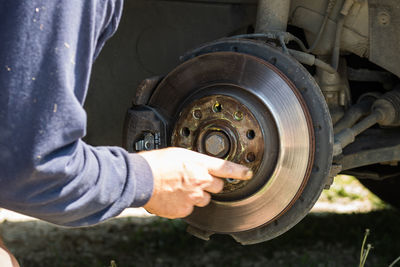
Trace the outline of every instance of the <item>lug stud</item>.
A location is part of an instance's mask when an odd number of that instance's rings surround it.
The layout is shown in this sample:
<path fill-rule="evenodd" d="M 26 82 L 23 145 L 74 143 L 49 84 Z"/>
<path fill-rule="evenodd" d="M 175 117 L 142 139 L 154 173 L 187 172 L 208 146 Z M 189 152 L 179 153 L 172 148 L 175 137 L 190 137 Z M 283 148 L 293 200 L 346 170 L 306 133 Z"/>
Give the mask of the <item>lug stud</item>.
<path fill-rule="evenodd" d="M 243 112 L 239 111 L 236 111 L 234 114 L 234 119 L 237 121 L 241 121 L 243 118 L 244 117 Z"/>
<path fill-rule="evenodd" d="M 201 110 L 197 109 L 194 109 L 192 113 L 194 118 L 198 120 L 202 118 L 202 114 Z"/>

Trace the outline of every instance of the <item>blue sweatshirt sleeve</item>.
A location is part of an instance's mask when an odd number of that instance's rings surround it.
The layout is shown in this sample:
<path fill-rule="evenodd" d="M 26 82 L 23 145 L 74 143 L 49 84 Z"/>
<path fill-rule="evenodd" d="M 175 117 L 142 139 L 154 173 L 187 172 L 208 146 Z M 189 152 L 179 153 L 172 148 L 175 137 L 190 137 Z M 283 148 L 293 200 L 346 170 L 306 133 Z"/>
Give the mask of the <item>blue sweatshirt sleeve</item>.
<path fill-rule="evenodd" d="M 150 167 L 140 155 L 127 153 L 124 149 L 117 147 L 93 147 L 80 140 L 85 135 L 86 125 L 86 114 L 82 106 L 86 95 L 93 61 L 108 38 L 114 33 L 120 20 L 122 9 L 122 0 L 0 0 L 0 207 L 12 210 L 48 221 L 56 224 L 68 226 L 83 226 L 97 223 L 117 215 L 125 208 L 143 206 L 151 196 L 153 188 L 153 179 Z"/>

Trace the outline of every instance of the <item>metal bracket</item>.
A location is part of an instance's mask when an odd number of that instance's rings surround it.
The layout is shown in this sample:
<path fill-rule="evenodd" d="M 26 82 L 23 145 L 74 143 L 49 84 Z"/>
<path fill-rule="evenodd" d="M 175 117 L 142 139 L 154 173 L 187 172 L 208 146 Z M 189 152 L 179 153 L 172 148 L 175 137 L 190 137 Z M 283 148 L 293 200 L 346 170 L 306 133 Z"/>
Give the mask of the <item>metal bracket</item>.
<path fill-rule="evenodd" d="M 167 133 L 166 135 L 167 125 L 166 120 L 154 109 L 148 106 L 135 106 L 128 110 L 126 117 L 123 134 L 123 146 L 130 152 L 137 152 L 145 150 L 150 150 L 162 148 L 167 146 Z"/>
<path fill-rule="evenodd" d="M 147 105 L 148 102 L 152 94 L 162 78 L 160 75 L 156 77 L 153 77 L 143 80 L 136 90 L 136 94 L 133 100 L 133 107 L 127 111 L 123 132 L 123 146 L 130 152 L 137 152 L 147 150 L 159 149 L 167 146 L 167 138 L 166 134 L 167 126 L 166 120 L 153 108 Z"/>
<path fill-rule="evenodd" d="M 336 160 L 336 163 L 342 165 L 342 171 L 349 170 L 360 167 L 385 162 L 400 161 L 400 141 L 398 128 L 389 128 L 387 129 L 369 129 L 359 136 L 357 137 L 356 141 L 345 148 L 342 155 Z"/>
<path fill-rule="evenodd" d="M 214 232 L 212 232 L 200 229 L 191 225 L 188 225 L 187 230 L 187 232 L 194 236 L 203 240 L 208 241 L 210 240 L 210 236 L 214 234 Z"/>
<path fill-rule="evenodd" d="M 326 190 L 330 189 L 330 187 L 333 183 L 335 176 L 339 174 L 340 173 L 342 169 L 342 165 L 338 164 L 332 164 L 328 178 L 324 187 L 325 191 Z"/>

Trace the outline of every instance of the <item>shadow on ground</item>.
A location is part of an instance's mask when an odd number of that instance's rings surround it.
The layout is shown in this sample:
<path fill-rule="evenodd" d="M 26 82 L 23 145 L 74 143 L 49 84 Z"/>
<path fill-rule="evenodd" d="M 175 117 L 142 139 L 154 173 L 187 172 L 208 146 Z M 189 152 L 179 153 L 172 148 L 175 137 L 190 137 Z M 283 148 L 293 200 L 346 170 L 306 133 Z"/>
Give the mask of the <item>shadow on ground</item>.
<path fill-rule="evenodd" d="M 336 214 L 332 213 L 318 214 L 312 213 L 286 234 L 269 242 L 248 246 L 240 246 L 228 236 L 216 236 L 210 241 L 206 242 L 191 236 L 185 232 L 185 222 L 177 220 L 125 218 L 115 219 L 97 226 L 88 228 L 72 229 L 59 228 L 42 222 L 5 222 L 0 225 L 0 229 L 7 244 L 16 255 L 23 267 L 48 266 L 110 266 L 110 261 L 114 259 L 118 267 L 129 266 L 358 266 L 360 249 L 365 229 L 368 228 L 372 231 L 368 241 L 374 248 L 370 253 L 366 266 L 388 266 L 400 253 L 400 214 L 392 209 L 387 209 L 363 214 Z"/>

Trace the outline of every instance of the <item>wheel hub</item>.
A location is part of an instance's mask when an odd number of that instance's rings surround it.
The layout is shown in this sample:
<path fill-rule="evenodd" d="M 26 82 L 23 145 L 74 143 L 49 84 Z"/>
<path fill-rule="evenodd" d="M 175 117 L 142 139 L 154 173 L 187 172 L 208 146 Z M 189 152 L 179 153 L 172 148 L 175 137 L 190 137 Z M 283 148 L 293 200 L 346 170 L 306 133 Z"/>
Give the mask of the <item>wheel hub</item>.
<path fill-rule="evenodd" d="M 235 98 L 224 95 L 219 94 L 205 96 L 195 100 L 184 108 L 179 119 L 175 125 L 172 136 L 172 145 L 194 150 L 212 156 L 221 158 L 242 164 L 247 166 L 255 172 L 257 171 L 263 158 L 264 150 L 264 143 L 262 130 L 257 120 L 248 108 Z M 224 194 L 235 191 L 243 187 L 250 182 L 227 179 L 223 191 L 219 194 Z M 245 192 L 241 192 L 237 194 L 242 194 Z"/>

